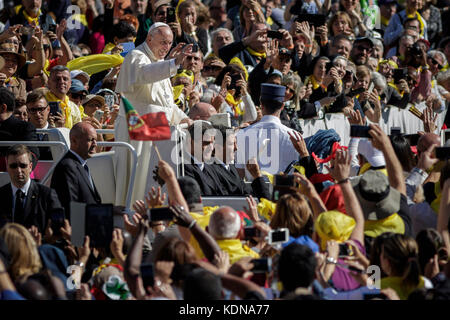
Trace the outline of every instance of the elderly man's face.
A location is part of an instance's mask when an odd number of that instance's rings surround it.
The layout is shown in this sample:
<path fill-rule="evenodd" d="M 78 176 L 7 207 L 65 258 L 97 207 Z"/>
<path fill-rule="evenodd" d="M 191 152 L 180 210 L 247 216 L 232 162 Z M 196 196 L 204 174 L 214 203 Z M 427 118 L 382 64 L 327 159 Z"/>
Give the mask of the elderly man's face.
<path fill-rule="evenodd" d="M 51 73 L 48 83 L 48 87 L 52 93 L 56 94 L 57 95 L 66 95 L 70 88 L 71 84 L 71 79 L 69 71 L 58 71 L 60 72 L 55 72 Z"/>
<path fill-rule="evenodd" d="M 382 58 L 383 56 L 383 48 L 384 47 L 380 46 L 377 45 L 373 47 L 372 57 L 376 58 L 378 60 Z"/>
<path fill-rule="evenodd" d="M 433 55 L 435 56 L 429 57 L 428 58 L 428 65 L 430 66 L 430 70 L 434 76 L 435 75 L 444 67 L 444 61 L 440 55 L 438 54 Z"/>
<path fill-rule="evenodd" d="M 265 52 L 266 50 L 268 38 L 267 37 L 267 33 L 264 33 L 261 35 L 255 40 L 250 43 L 250 47 L 254 50 L 258 52 Z M 264 24 L 259 23 L 254 25 L 252 29 L 252 33 L 256 32 L 258 30 L 267 30 L 267 28 L 265 24 Z"/>
<path fill-rule="evenodd" d="M 198 137 L 191 137 L 191 154 L 197 159 L 202 162 L 206 162 L 210 160 L 212 155 L 212 151 L 214 150 L 214 135 L 209 134 L 206 131 L 202 138 L 198 139 L 196 138 Z"/>
<path fill-rule="evenodd" d="M 149 47 L 152 51 L 155 56 L 159 59 L 164 59 L 169 52 L 171 48 L 173 40 L 173 34 L 170 28 L 166 27 L 160 27 L 156 29 L 158 30 L 153 30 L 153 34 L 149 34 L 147 38 L 147 43 Z"/>
<path fill-rule="evenodd" d="M 352 45 L 350 41 L 344 39 L 340 39 L 342 40 L 337 41 L 334 46 L 331 46 L 330 55 L 341 55 L 348 59 L 352 48 Z"/>
<path fill-rule="evenodd" d="M 275 59 L 274 64 L 275 69 L 277 69 L 282 72 L 283 75 L 286 75 L 290 70 L 290 69 L 292 62 L 290 55 L 285 54 L 281 54 Z"/>
<path fill-rule="evenodd" d="M 232 38 L 229 32 L 225 31 L 221 31 L 217 33 L 212 44 L 214 53 L 218 56 L 219 49 L 231 43 L 232 43 Z"/>

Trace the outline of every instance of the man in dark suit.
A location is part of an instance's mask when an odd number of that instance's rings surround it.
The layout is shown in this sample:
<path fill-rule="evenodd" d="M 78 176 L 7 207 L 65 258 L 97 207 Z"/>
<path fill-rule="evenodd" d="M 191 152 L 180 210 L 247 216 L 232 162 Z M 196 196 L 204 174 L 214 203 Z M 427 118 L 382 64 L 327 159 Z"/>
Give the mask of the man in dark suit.
<path fill-rule="evenodd" d="M 0 141 L 37 141 L 36 129 L 31 123 L 20 120 L 13 116 L 13 112 L 15 105 L 15 98 L 13 93 L 4 87 L 0 89 Z M 6 171 L 6 153 L 9 147 L 0 147 L 0 171 Z M 32 163 L 34 169 L 39 158 L 39 150 L 35 147 L 31 147 L 29 148 L 33 155 L 33 159 Z"/>
<path fill-rule="evenodd" d="M 251 195 L 261 198 L 271 199 L 271 195 L 269 186 L 268 179 L 262 175 L 257 162 L 247 164 L 247 169 L 252 175 L 254 179 L 251 186 L 245 183 L 241 177 L 240 177 L 234 164 L 237 147 L 235 131 L 231 128 L 223 126 L 215 126 L 216 131 L 217 133 L 214 142 L 214 163 L 212 167 L 216 172 L 221 184 L 226 191 L 228 195 L 242 196 Z"/>
<path fill-rule="evenodd" d="M 53 189 L 37 183 L 29 178 L 32 171 L 32 158 L 30 150 L 25 145 L 16 145 L 8 149 L 7 156 L 7 170 L 12 181 L 0 188 L 0 201 L 2 204 L 0 207 L 0 229 L 6 222 L 13 222 L 21 224 L 28 228 L 35 225 L 43 235 L 47 222 L 51 218 L 51 214 L 54 209 L 60 209 L 61 205 L 56 193 Z"/>
<path fill-rule="evenodd" d="M 216 173 L 211 164 L 205 163 L 211 161 L 211 154 L 213 149 L 214 135 L 214 128 L 209 123 L 201 121 L 196 121 L 188 129 L 188 135 L 186 143 L 187 149 L 185 153 L 184 165 L 184 175 L 191 177 L 196 180 L 200 187 L 202 195 L 210 196 L 225 195 L 228 193 L 224 190 Z"/>
<path fill-rule="evenodd" d="M 70 202 L 73 201 L 89 204 L 101 204 L 101 199 L 87 166 L 87 159 L 96 153 L 97 141 L 97 134 L 93 126 L 86 122 L 79 122 L 73 126 L 70 132 L 70 141 L 71 145 L 70 149 L 57 164 L 53 173 L 51 183 L 51 187 L 55 189 L 61 203 L 65 209 L 66 217 L 70 219 Z"/>

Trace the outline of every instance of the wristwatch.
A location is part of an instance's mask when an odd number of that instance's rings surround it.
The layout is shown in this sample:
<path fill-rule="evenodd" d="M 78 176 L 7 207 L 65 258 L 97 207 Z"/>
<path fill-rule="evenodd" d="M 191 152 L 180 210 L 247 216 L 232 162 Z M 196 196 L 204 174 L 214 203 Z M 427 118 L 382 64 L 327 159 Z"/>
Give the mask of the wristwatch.
<path fill-rule="evenodd" d="M 337 264 L 337 260 L 335 258 L 331 257 L 327 257 L 326 259 L 326 263 L 329 264 Z"/>

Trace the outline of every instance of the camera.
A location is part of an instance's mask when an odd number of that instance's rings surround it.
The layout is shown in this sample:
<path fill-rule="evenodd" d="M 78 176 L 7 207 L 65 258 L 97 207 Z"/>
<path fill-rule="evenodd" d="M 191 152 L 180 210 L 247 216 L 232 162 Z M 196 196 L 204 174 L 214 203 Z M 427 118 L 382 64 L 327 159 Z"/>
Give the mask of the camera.
<path fill-rule="evenodd" d="M 351 125 L 350 132 L 350 136 L 353 137 L 358 137 L 371 138 L 370 134 L 369 133 L 370 128 L 369 126 Z"/>
<path fill-rule="evenodd" d="M 245 228 L 244 229 L 244 236 L 245 240 L 249 240 L 255 237 L 260 237 L 260 231 L 254 227 L 247 227 Z"/>
<path fill-rule="evenodd" d="M 264 258 L 260 259 L 255 259 L 251 260 L 251 264 L 252 262 L 254 266 L 252 270 L 250 270 L 254 273 L 263 273 L 270 272 L 272 269 L 272 259 L 270 258 Z"/>
<path fill-rule="evenodd" d="M 414 56 L 418 56 L 422 55 L 422 50 L 419 44 L 417 42 L 415 43 L 410 47 L 409 48 L 408 50 L 410 54 Z"/>
<path fill-rule="evenodd" d="M 353 255 L 353 251 L 350 245 L 346 243 L 342 243 L 340 244 L 339 245 L 339 253 L 338 257 L 345 257 Z"/>
<path fill-rule="evenodd" d="M 272 230 L 269 232 L 268 239 L 268 243 L 271 244 L 280 244 L 289 241 L 289 229 L 285 228 L 279 228 L 281 229 Z"/>
<path fill-rule="evenodd" d="M 161 207 L 159 208 L 155 208 L 149 209 L 149 213 L 150 221 L 157 221 L 166 220 L 170 221 L 174 219 L 173 213 L 169 207 Z"/>

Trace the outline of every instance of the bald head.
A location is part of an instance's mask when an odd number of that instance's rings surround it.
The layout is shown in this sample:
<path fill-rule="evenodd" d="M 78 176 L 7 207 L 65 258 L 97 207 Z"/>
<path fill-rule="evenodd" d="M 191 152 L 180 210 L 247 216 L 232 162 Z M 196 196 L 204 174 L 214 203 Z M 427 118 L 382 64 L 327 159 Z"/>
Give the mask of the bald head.
<path fill-rule="evenodd" d="M 417 150 L 419 154 L 425 151 L 433 145 L 440 146 L 441 141 L 439 135 L 432 133 L 426 133 L 419 138 L 417 146 Z"/>
<path fill-rule="evenodd" d="M 202 102 L 199 102 L 193 106 L 189 113 L 189 118 L 193 120 L 208 120 L 211 116 L 212 115 L 217 113 L 216 109 L 210 104 Z"/>
<path fill-rule="evenodd" d="M 96 153 L 97 141 L 97 134 L 95 129 L 90 123 L 86 122 L 79 122 L 73 126 L 70 132 L 70 141 L 71 145 L 70 148 L 73 152 L 77 153 L 81 158 L 85 160 L 91 157 Z"/>
<path fill-rule="evenodd" d="M 223 206 L 216 210 L 211 216 L 208 227 L 208 230 L 212 237 L 217 240 L 230 239 L 237 238 L 241 227 L 241 220 L 239 216 L 236 211 L 232 208 L 227 206 Z"/>

